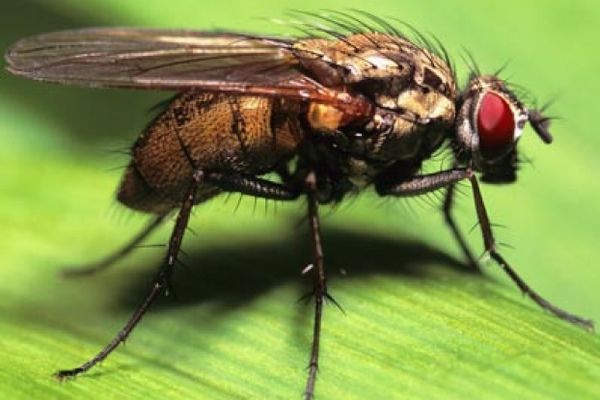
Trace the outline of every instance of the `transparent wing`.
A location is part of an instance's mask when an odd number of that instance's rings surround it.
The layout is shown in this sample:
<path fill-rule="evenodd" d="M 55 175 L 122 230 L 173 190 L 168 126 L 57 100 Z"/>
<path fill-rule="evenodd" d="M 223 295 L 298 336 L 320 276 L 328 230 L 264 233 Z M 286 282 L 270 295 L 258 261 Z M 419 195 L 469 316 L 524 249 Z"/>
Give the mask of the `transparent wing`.
<path fill-rule="evenodd" d="M 297 68 L 298 62 L 289 49 L 292 45 L 286 40 L 248 36 L 239 34 L 121 28 L 98 28 L 49 33 L 22 39 L 7 51 L 8 70 L 15 74 L 42 81 L 98 87 L 121 87 L 149 89 L 187 89 L 193 87 L 200 88 L 233 85 L 272 85 L 297 86 L 303 79 L 303 75 Z"/>
<path fill-rule="evenodd" d="M 292 42 L 282 39 L 230 33 L 208 33 L 195 31 L 123 28 L 95 28 L 47 33 L 20 40 L 6 52 L 7 68 L 11 73 L 42 81 L 93 87 L 112 87 L 146 89 L 183 90 L 194 88 L 201 90 L 306 99 L 336 104 L 339 108 L 355 115 L 361 115 L 371 109 L 364 99 L 351 96 L 343 91 L 325 87 L 304 74 Z"/>

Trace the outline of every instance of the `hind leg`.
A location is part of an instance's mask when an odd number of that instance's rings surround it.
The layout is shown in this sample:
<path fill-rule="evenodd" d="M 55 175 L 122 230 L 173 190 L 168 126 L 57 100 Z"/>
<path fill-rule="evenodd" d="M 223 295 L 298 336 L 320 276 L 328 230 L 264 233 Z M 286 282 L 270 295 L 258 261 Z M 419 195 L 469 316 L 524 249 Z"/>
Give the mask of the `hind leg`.
<path fill-rule="evenodd" d="M 129 255 L 132 251 L 138 247 L 140 243 L 159 227 L 167 215 L 159 215 L 161 216 L 154 217 L 151 222 L 144 227 L 136 236 L 123 246 L 112 253 L 97 261 L 80 267 L 65 268 L 61 272 L 63 276 L 69 277 L 73 277 L 91 275 L 109 268 L 123 258 Z"/>
<path fill-rule="evenodd" d="M 198 170 L 194 175 L 180 208 L 169 242 L 164 262 L 154 279 L 146 296 L 123 327 L 104 348 L 93 357 L 76 368 L 57 371 L 55 375 L 58 379 L 74 377 L 87 371 L 106 358 L 122 343 L 126 340 L 156 299 L 169 287 L 172 273 L 180 250 L 184 234 L 187 227 L 191 211 L 195 203 L 196 194 L 199 184 L 207 182 L 213 184 L 226 191 L 235 191 L 260 197 L 283 200 L 290 200 L 298 197 L 298 192 L 277 183 L 250 176 L 210 173 L 206 174 Z"/>

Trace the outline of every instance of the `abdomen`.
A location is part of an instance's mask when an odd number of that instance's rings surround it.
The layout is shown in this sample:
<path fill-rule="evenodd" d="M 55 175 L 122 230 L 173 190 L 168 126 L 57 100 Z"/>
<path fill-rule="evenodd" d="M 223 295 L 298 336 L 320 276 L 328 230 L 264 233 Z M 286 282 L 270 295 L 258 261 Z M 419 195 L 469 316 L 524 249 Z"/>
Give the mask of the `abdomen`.
<path fill-rule="evenodd" d="M 125 205 L 137 210 L 155 213 L 163 213 L 179 205 L 183 195 L 190 183 L 193 170 L 198 169 L 208 172 L 212 171 L 259 175 L 270 171 L 278 161 L 293 154 L 304 136 L 299 121 L 302 105 L 280 99 L 250 96 L 237 96 L 190 91 L 183 93 L 171 102 L 167 109 L 153 121 L 135 143 L 132 149 L 132 159 L 125 173 L 118 192 L 118 200 Z M 219 194 L 219 189 L 209 185 L 201 185 L 198 191 L 198 202 Z"/>

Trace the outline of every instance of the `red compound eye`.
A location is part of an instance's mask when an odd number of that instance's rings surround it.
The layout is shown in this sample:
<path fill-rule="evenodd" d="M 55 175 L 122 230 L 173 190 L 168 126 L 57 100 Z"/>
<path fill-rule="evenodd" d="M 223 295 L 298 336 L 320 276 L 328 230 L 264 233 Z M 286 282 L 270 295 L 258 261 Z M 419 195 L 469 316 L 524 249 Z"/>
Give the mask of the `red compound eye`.
<path fill-rule="evenodd" d="M 477 123 L 480 145 L 480 149 L 483 154 L 492 155 L 501 153 L 512 145 L 514 140 L 515 122 L 512 110 L 506 101 L 498 95 L 492 92 L 488 92 L 483 97 L 480 104 L 477 117 Z"/>

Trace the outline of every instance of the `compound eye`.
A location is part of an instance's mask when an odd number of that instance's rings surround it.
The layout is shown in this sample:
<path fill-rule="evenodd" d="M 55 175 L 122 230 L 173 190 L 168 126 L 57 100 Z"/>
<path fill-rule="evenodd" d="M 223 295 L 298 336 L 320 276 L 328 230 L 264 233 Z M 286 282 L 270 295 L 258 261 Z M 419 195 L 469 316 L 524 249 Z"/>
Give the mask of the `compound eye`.
<path fill-rule="evenodd" d="M 479 145 L 481 153 L 485 156 L 490 156 L 499 155 L 512 148 L 515 138 L 515 120 L 512 109 L 504 98 L 493 92 L 487 92 L 480 101 L 477 118 L 477 128 L 479 139 Z"/>

